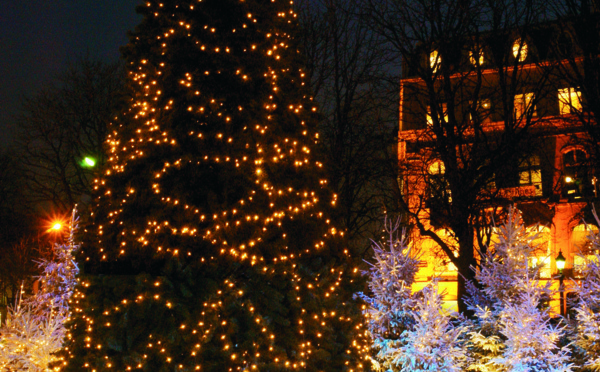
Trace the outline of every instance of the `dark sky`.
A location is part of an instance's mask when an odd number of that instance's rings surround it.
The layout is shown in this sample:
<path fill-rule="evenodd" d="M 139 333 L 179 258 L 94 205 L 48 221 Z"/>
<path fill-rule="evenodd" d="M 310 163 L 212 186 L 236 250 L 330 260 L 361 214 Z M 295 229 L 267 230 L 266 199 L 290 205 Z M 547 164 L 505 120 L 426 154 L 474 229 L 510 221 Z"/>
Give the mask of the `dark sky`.
<path fill-rule="evenodd" d="M 72 62 L 87 53 L 93 58 L 111 62 L 119 58 L 119 47 L 127 43 L 127 31 L 132 30 L 141 19 L 135 12 L 135 8 L 142 0 L 0 0 L 0 148 L 4 148 L 11 143 L 15 129 L 14 118 L 17 114 L 23 96 L 30 96 L 49 83 Z"/>

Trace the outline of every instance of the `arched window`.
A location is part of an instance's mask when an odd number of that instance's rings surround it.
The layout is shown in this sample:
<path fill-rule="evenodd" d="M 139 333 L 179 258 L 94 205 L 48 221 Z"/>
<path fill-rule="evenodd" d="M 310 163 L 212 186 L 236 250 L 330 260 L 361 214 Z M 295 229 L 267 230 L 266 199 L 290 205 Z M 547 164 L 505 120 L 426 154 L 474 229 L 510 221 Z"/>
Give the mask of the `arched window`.
<path fill-rule="evenodd" d="M 592 245 L 589 236 L 592 233 L 598 233 L 598 227 L 593 225 L 579 224 L 573 229 L 571 237 L 572 250 L 574 254 L 573 258 L 574 260 L 573 267 L 576 272 L 580 273 L 588 260 L 593 260 L 596 258 L 595 253 L 600 253 L 600 252 L 593 252 Z"/>
<path fill-rule="evenodd" d="M 431 175 L 441 175 L 445 174 L 445 166 L 442 161 L 438 160 L 436 160 L 429 165 L 428 169 L 428 173 Z"/>
<path fill-rule="evenodd" d="M 440 57 L 438 50 L 434 50 L 430 52 L 429 59 L 429 63 L 430 67 L 433 71 L 431 72 L 436 73 L 441 65 L 441 55 Z"/>
<path fill-rule="evenodd" d="M 436 160 L 429 164 L 427 170 L 427 192 L 428 198 L 426 202 L 426 207 L 430 209 L 430 221 L 437 226 L 445 226 L 444 220 L 443 216 L 444 216 L 449 204 L 452 204 L 452 196 L 446 176 L 446 171 L 444 163 L 440 160 Z"/>
<path fill-rule="evenodd" d="M 452 194 L 446 172 L 446 168 L 443 162 L 439 160 L 435 160 L 427 165 L 426 186 L 427 184 L 426 192 L 427 198 L 425 201 L 425 208 L 429 209 L 429 223 L 436 228 L 447 227 L 449 222 L 448 218 L 449 218 L 448 212 L 452 203 Z"/>
<path fill-rule="evenodd" d="M 469 52 L 469 57 L 470 63 L 474 66 L 479 66 L 483 65 L 485 61 L 483 49 L 478 45 L 475 45 Z"/>
<path fill-rule="evenodd" d="M 514 41 L 512 48 L 513 55 L 519 62 L 523 62 L 527 58 L 528 52 L 528 45 L 523 39 L 519 38 Z"/>

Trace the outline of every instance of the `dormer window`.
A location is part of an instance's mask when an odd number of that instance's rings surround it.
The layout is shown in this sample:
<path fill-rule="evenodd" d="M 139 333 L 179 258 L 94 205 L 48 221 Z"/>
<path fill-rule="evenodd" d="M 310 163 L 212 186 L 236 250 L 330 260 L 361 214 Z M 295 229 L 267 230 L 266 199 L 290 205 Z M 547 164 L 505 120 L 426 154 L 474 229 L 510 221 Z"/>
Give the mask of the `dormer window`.
<path fill-rule="evenodd" d="M 469 51 L 469 57 L 470 61 L 473 66 L 479 66 L 484 64 L 484 54 L 482 49 L 478 47 L 474 49 Z"/>
<path fill-rule="evenodd" d="M 527 58 L 528 52 L 528 46 L 526 42 L 520 38 L 519 38 L 514 41 L 512 48 L 513 54 L 513 55 L 519 62 L 523 62 Z"/>
<path fill-rule="evenodd" d="M 429 57 L 429 61 L 430 67 L 433 71 L 431 72 L 435 73 L 437 72 L 441 64 L 441 57 L 438 52 L 437 50 L 433 50 L 430 54 Z"/>

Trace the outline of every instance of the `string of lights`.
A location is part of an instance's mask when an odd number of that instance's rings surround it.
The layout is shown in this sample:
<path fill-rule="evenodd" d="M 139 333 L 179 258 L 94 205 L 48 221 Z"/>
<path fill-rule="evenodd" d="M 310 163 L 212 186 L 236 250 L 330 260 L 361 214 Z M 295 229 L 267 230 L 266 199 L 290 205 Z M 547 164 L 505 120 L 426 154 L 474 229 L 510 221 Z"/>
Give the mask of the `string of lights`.
<path fill-rule="evenodd" d="M 79 254 L 84 273 L 72 302 L 72 321 L 60 367 L 64 371 L 146 370 L 150 371 L 361 370 L 368 351 L 359 306 L 351 295 L 361 280 L 356 260 L 342 245 L 343 232 L 336 229 L 327 212 L 336 204 L 336 197 L 328 192 L 323 163 L 312 149 L 318 143 L 317 109 L 310 96 L 294 32 L 297 20 L 291 2 L 240 0 L 148 1 L 138 8 L 144 17 L 123 52 L 128 64 L 131 102 L 114 121 L 107 143 L 109 157 L 107 167 L 95 182 L 96 202 L 87 231 L 88 240 Z"/>

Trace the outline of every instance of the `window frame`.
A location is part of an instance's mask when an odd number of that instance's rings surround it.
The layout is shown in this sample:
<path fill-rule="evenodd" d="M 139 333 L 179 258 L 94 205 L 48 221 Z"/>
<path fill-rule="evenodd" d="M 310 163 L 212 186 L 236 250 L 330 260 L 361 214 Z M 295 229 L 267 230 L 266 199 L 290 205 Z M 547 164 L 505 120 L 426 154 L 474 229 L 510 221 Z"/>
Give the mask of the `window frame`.
<path fill-rule="evenodd" d="M 533 154 L 526 159 L 521 164 L 519 168 L 519 186 L 535 186 L 535 196 L 543 196 L 543 179 L 540 158 L 537 154 Z M 527 179 L 524 178 L 526 175 Z"/>
<path fill-rule="evenodd" d="M 527 113 L 531 110 L 531 116 L 536 118 L 537 114 L 536 106 L 533 103 L 536 97 L 534 92 L 525 92 L 523 93 L 515 94 L 514 99 L 513 106 L 514 116 L 516 120 L 520 120 L 527 117 Z"/>
<path fill-rule="evenodd" d="M 561 151 L 562 179 L 562 196 L 567 198 L 580 199 L 588 194 L 592 184 L 590 175 L 591 171 L 589 154 L 581 146 L 570 146 L 565 148 Z M 573 157 L 572 161 L 567 159 L 568 155 L 573 153 Z"/>
<path fill-rule="evenodd" d="M 582 111 L 582 100 L 581 89 L 574 87 L 567 87 L 563 88 L 559 88 L 557 93 L 558 97 L 559 107 L 559 115 L 567 115 L 576 113 Z M 574 102 L 574 98 L 576 98 L 576 102 Z"/>
<path fill-rule="evenodd" d="M 434 74 L 438 72 L 440 67 L 441 67 L 442 59 L 438 50 L 437 49 L 433 49 L 429 54 L 429 66 Z"/>
<path fill-rule="evenodd" d="M 446 102 L 441 104 L 442 114 L 444 115 L 440 116 L 438 112 L 438 120 L 448 123 L 448 115 L 447 106 Z M 434 123 L 433 121 L 433 117 L 431 114 L 431 106 L 427 106 L 426 117 L 426 123 L 428 128 L 432 128 Z"/>
<path fill-rule="evenodd" d="M 441 160 L 437 159 L 427 165 L 428 186 L 429 192 L 428 190 L 427 194 L 430 199 L 438 199 L 442 198 L 446 201 L 451 204 L 452 202 L 452 196 L 446 176 L 445 177 L 446 171 L 445 164 Z"/>
<path fill-rule="evenodd" d="M 485 55 L 483 49 L 479 46 L 475 46 L 475 47 L 469 50 L 469 60 L 471 64 L 475 67 L 481 66 L 484 65 L 485 61 Z"/>
<path fill-rule="evenodd" d="M 529 47 L 526 41 L 522 38 L 519 38 L 515 39 L 512 45 L 512 53 L 514 58 L 519 62 L 524 62 L 527 58 L 529 54 Z"/>

